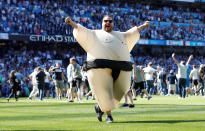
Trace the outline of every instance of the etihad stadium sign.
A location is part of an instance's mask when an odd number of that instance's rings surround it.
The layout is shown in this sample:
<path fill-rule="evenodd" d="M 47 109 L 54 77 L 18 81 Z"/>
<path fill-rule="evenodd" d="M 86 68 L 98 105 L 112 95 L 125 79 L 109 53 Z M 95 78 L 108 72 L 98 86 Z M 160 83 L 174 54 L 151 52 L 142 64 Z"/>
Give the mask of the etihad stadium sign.
<path fill-rule="evenodd" d="M 18 34 L 0 33 L 0 41 L 12 41 L 12 43 L 22 42 L 25 43 L 62 43 L 66 44 L 73 43 L 77 43 L 77 42 L 73 36 L 55 35 L 30 35 Z M 205 41 L 195 41 L 177 40 L 157 40 L 145 39 L 141 39 L 135 44 L 140 45 L 145 45 L 149 46 L 150 45 L 167 46 L 205 46 Z"/>
<path fill-rule="evenodd" d="M 37 35 L 30 35 L 29 40 L 35 42 L 47 42 L 51 43 L 49 42 L 53 43 L 52 42 L 57 43 L 61 43 L 74 42 L 78 42 L 74 39 L 75 38 L 71 36 L 67 36 L 57 35 L 51 36 Z"/>
<path fill-rule="evenodd" d="M 7 40 L 10 40 L 16 42 L 23 42 L 27 43 L 32 42 L 37 43 L 35 42 L 42 43 L 75 43 L 77 42 L 73 36 L 56 35 L 32 35 L 16 34 L 9 34 Z"/>

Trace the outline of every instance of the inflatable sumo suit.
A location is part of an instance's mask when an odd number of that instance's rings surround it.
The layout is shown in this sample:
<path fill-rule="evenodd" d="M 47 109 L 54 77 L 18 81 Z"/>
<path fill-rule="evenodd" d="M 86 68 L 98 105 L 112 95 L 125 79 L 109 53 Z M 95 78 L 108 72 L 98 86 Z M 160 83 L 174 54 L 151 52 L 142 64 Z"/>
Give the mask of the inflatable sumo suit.
<path fill-rule="evenodd" d="M 129 90 L 131 78 L 132 63 L 130 61 L 130 52 L 140 37 L 137 27 L 134 27 L 129 30 L 125 32 L 121 32 L 117 31 L 108 32 L 101 30 L 91 30 L 86 28 L 79 24 L 78 23 L 78 28 L 74 29 L 73 34 L 75 38 L 82 47 L 87 53 L 87 61 L 85 65 L 86 69 L 87 69 L 88 81 L 100 107 L 103 112 L 111 110 L 115 108 L 123 97 Z"/>

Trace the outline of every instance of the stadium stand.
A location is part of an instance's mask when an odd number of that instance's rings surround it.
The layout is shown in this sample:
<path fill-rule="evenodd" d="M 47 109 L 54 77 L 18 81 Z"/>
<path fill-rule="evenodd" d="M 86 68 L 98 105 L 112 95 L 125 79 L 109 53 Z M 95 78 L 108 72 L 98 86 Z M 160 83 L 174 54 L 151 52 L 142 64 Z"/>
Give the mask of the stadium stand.
<path fill-rule="evenodd" d="M 2 87 L 6 90 L 9 85 L 4 81 L 8 80 L 9 72 L 13 69 L 20 69 L 20 71 L 24 76 L 28 76 L 36 66 L 49 67 L 57 60 L 61 60 L 65 69 L 69 62 L 69 58 L 75 56 L 79 64 L 82 65 L 83 61 L 86 60 L 86 55 L 82 48 L 70 37 L 72 34 L 72 29 L 64 23 L 64 18 L 67 16 L 71 16 L 75 21 L 80 23 L 84 26 L 91 29 L 100 29 L 102 16 L 105 14 L 110 14 L 114 16 L 115 26 L 115 30 L 125 31 L 133 26 L 142 24 L 145 20 L 151 20 L 151 27 L 141 33 L 141 38 L 151 40 L 183 40 L 200 41 L 205 42 L 205 6 L 198 6 L 198 4 L 188 4 L 186 3 L 180 6 L 173 3 L 166 3 L 160 2 L 154 3 L 148 0 L 143 1 L 139 0 L 130 1 L 122 0 L 101 1 L 85 0 L 71 0 L 67 1 L 61 0 L 49 0 L 45 1 L 35 0 L 1 0 L 0 3 L 0 38 L 4 38 L 1 34 L 6 34 L 11 35 L 22 36 L 20 41 L 10 38 L 9 41 L 1 40 L 0 47 L 0 73 L 2 77 L 3 84 Z M 176 66 L 171 58 L 171 53 L 176 52 L 177 56 L 177 59 L 187 59 L 190 54 L 194 53 L 194 59 L 191 64 L 201 65 L 199 64 L 204 62 L 204 48 L 198 47 L 186 47 L 186 51 L 184 46 L 180 47 L 170 46 L 152 46 L 136 45 L 132 52 L 136 64 L 145 66 L 148 62 L 152 61 L 154 66 L 159 65 L 165 67 L 168 72 L 171 68 L 176 71 L 177 67 Z M 54 41 L 53 43 L 43 41 L 37 42 L 25 41 L 24 36 L 28 35 L 46 36 L 50 35 L 69 36 L 64 43 Z M 29 83 L 25 83 L 25 87 L 30 87 Z M 41 39 L 55 39 L 41 37 Z M 35 38 L 31 39 L 40 39 L 39 37 Z M 72 39 L 70 43 L 68 39 Z"/>

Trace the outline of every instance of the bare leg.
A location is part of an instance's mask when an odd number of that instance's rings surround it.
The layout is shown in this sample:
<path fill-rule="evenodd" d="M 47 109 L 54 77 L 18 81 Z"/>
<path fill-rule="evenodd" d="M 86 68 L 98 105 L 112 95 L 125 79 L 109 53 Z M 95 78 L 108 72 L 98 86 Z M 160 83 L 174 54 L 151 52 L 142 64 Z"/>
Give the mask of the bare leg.
<path fill-rule="evenodd" d="M 111 111 L 106 111 L 106 113 L 107 115 L 111 115 Z"/>
<path fill-rule="evenodd" d="M 142 89 L 142 90 L 148 98 L 149 95 L 146 89 Z"/>
<path fill-rule="evenodd" d="M 190 90 L 187 86 L 186 91 L 186 95 L 188 98 L 189 93 L 190 95 Z"/>
<path fill-rule="evenodd" d="M 133 103 L 132 95 L 130 91 L 127 93 L 127 94 L 130 101 L 131 105 L 135 105 Z"/>
<path fill-rule="evenodd" d="M 60 97 L 63 97 L 64 92 L 64 88 L 61 88 L 60 91 Z"/>
<path fill-rule="evenodd" d="M 125 101 L 125 102 L 123 103 L 128 104 L 128 95 L 127 93 L 124 97 Z"/>
<path fill-rule="evenodd" d="M 171 88 L 169 86 L 168 91 L 168 95 L 171 95 Z"/>
<path fill-rule="evenodd" d="M 58 88 L 54 89 L 56 90 L 56 97 L 58 100 L 59 96 L 59 93 Z"/>
<path fill-rule="evenodd" d="M 47 97 L 49 97 L 49 88 L 47 91 Z"/>
<path fill-rule="evenodd" d="M 81 90 L 82 89 L 78 88 L 77 96 L 78 98 L 78 102 L 81 102 L 82 98 L 81 96 L 82 92 L 81 94 Z"/>
<path fill-rule="evenodd" d="M 151 96 L 150 96 L 146 89 L 142 89 L 142 90 L 146 95 L 148 100 L 149 100 L 153 97 Z"/>
<path fill-rule="evenodd" d="M 194 90 L 196 96 L 197 94 L 197 85 L 194 85 Z"/>
<path fill-rule="evenodd" d="M 71 100 L 74 101 L 74 87 L 71 87 Z"/>
<path fill-rule="evenodd" d="M 132 91 L 134 98 L 135 101 L 136 99 L 136 91 L 133 87 Z"/>
<path fill-rule="evenodd" d="M 61 96 L 61 89 L 58 89 L 58 97 L 60 100 Z"/>

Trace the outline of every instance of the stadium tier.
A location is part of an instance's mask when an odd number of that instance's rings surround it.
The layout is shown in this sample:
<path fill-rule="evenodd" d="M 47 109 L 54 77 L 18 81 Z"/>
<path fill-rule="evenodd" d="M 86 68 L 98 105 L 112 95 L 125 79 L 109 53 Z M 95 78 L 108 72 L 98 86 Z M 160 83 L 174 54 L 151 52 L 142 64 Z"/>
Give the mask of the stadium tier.
<path fill-rule="evenodd" d="M 141 32 L 141 39 L 160 40 L 175 40 L 198 41 L 205 41 L 205 15 L 204 11 L 203 4 L 197 7 L 196 8 L 194 4 L 189 7 L 185 7 L 172 4 L 170 7 L 166 2 L 157 4 L 153 2 L 147 1 L 110 1 L 110 3 L 107 1 L 101 2 L 103 1 L 96 2 L 89 0 L 81 0 L 57 1 L 52 0 L 42 1 L 24 0 L 26 1 L 18 0 L 12 1 L 0 1 L 0 8 L 1 9 L 0 16 L 0 33 L 7 33 L 5 34 L 0 34 L 0 38 L 2 39 L 13 34 L 14 35 L 51 35 L 72 36 L 72 29 L 64 23 L 64 18 L 67 16 L 71 16 L 73 20 L 80 23 L 86 27 L 92 29 L 101 29 L 101 19 L 104 14 L 110 14 L 114 16 L 115 26 L 115 30 L 125 31 L 134 26 L 142 23 L 147 20 L 151 21 L 151 25 L 150 28 Z M 8 39 L 12 39 L 12 36 Z"/>

